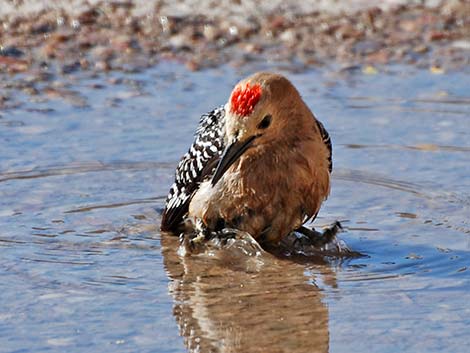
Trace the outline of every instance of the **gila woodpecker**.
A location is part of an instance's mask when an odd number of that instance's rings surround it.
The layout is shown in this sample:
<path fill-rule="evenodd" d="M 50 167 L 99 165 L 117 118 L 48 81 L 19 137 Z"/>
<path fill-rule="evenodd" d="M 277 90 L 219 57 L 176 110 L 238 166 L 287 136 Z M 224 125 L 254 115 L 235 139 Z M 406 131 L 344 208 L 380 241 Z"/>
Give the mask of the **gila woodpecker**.
<path fill-rule="evenodd" d="M 233 228 L 247 232 L 260 242 L 275 245 L 286 235 L 301 228 L 304 223 L 316 217 L 323 201 L 327 198 L 330 188 L 330 175 L 332 167 L 330 138 L 322 123 L 316 119 L 291 82 L 281 75 L 261 71 L 241 81 L 234 88 L 226 104 L 201 117 L 192 146 L 179 162 L 174 183 L 171 187 L 162 217 L 161 230 L 177 232 L 186 220 L 197 230 L 200 226 L 214 233 L 225 228 Z"/>

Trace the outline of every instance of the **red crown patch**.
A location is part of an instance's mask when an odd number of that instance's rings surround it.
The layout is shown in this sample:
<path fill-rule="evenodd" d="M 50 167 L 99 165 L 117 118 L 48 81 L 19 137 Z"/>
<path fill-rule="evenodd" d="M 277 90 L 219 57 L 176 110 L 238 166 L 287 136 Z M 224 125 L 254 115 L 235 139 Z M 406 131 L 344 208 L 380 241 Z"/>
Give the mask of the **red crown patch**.
<path fill-rule="evenodd" d="M 251 114 L 261 97 L 262 91 L 261 85 L 257 84 L 251 86 L 248 82 L 244 87 L 240 85 L 235 88 L 232 94 L 231 101 L 231 105 L 230 112 L 241 116 L 247 116 Z"/>

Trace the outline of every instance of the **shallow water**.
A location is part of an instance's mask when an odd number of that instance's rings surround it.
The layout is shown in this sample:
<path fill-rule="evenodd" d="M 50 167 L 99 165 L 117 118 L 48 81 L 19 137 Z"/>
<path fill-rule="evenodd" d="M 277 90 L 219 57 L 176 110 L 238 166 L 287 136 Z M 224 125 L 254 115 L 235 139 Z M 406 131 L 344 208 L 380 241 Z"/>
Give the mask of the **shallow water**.
<path fill-rule="evenodd" d="M 267 64 L 238 69 L 226 67 L 193 73 L 176 64 L 162 64 L 146 72 L 95 77 L 82 74 L 63 78 L 69 93 L 64 98 L 43 94 L 31 97 L 17 92 L 17 108 L 0 111 L 0 272 L 0 352 L 78 351 L 167 352 L 201 351 L 252 352 L 462 352 L 469 343 L 470 313 L 470 101 L 467 72 L 439 75 L 396 66 L 372 76 L 357 70 L 324 69 L 297 73 Z M 264 67 L 287 73 L 331 135 L 334 145 L 334 169 L 332 193 L 315 224 L 321 227 L 339 219 L 346 228 L 341 237 L 352 249 L 368 255 L 359 259 L 322 261 L 309 258 L 280 259 L 268 254 L 240 259 L 223 252 L 211 257 L 202 255 L 182 258 L 177 255 L 178 239 L 158 234 L 159 213 L 172 180 L 174 167 L 189 145 L 199 114 L 224 102 L 233 84 L 241 77 Z"/>

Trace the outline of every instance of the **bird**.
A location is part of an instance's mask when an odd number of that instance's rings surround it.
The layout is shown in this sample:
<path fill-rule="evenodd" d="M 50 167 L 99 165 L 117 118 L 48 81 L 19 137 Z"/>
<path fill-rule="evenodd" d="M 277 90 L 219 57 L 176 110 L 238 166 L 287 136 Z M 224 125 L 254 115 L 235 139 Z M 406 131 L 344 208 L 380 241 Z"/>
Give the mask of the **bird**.
<path fill-rule="evenodd" d="M 239 230 L 248 233 L 261 244 L 277 246 L 284 237 L 294 231 L 316 238 L 318 234 L 304 226 L 306 222 L 314 220 L 330 192 L 330 180 L 332 169 L 332 146 L 330 136 L 322 123 L 316 118 L 292 83 L 284 75 L 268 72 L 258 72 L 237 83 L 231 93 L 227 103 L 201 116 L 193 142 L 188 151 L 181 159 L 176 169 L 174 182 L 170 189 L 162 216 L 161 231 L 176 233 L 189 225 L 200 235 L 216 234 L 226 228 Z M 328 236 L 331 240 L 331 231 Z"/>

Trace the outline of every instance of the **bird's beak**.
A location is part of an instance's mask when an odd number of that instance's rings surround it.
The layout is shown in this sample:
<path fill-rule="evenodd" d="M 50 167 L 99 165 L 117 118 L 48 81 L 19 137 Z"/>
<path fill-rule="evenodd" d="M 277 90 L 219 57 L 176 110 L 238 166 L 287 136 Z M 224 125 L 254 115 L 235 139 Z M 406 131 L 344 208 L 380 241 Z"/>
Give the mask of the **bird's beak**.
<path fill-rule="evenodd" d="M 250 147 L 253 142 L 258 136 L 254 135 L 243 141 L 236 140 L 227 146 L 223 153 L 221 158 L 218 164 L 214 175 L 211 182 L 213 187 L 223 175 L 234 162 Z"/>

